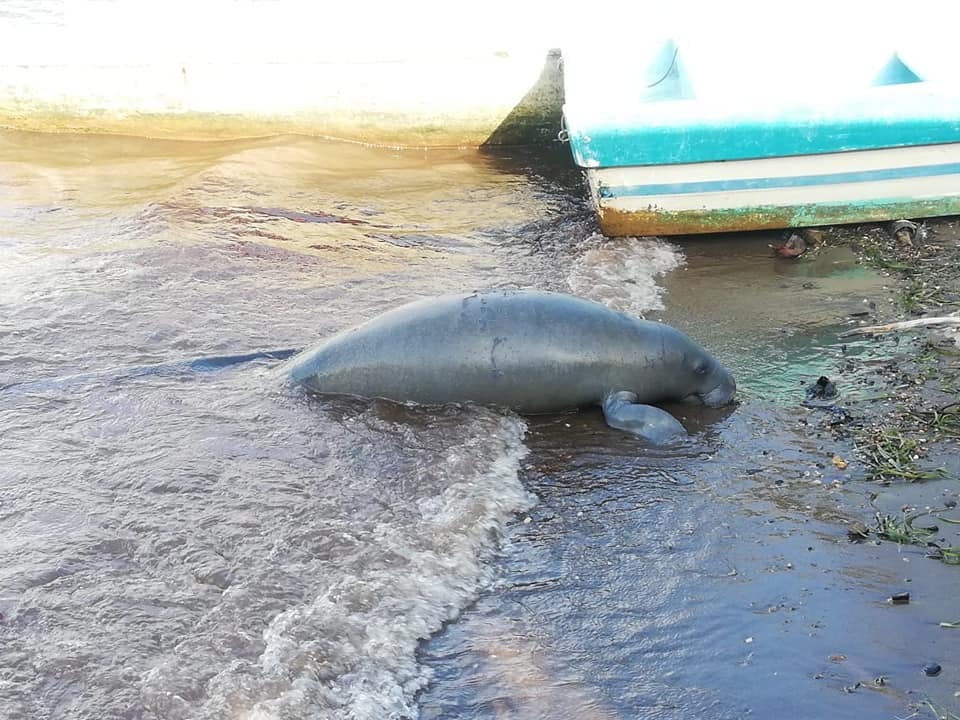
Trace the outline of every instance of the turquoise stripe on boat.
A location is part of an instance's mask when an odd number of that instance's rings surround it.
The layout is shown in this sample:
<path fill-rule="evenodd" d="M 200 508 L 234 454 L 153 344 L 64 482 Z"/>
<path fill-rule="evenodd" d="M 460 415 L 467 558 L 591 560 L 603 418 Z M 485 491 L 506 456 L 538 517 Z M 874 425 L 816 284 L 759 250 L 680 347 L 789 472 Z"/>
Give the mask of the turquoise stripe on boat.
<path fill-rule="evenodd" d="M 570 140 L 575 159 L 580 167 L 616 167 L 691 163 L 712 161 L 777 157 L 960 142 L 960 120 L 919 120 L 890 124 L 864 118 L 848 122 L 813 122 L 774 126 L 748 120 L 737 124 L 712 126 L 705 124 L 675 127 L 637 125 L 634 129 L 597 128 L 588 130 L 582 135 L 570 132 Z"/>
<path fill-rule="evenodd" d="M 960 142 L 960 90 L 918 82 L 854 90 L 842 99 L 828 97 L 779 107 L 760 96 L 749 101 L 687 100 L 636 101 L 608 107 L 568 99 L 564 107 L 564 117 L 575 161 L 585 168 L 662 165 L 817 154 Z"/>
<path fill-rule="evenodd" d="M 600 186 L 598 190 L 600 198 L 612 198 L 638 196 L 677 195 L 732 191 L 804 187 L 839 184 L 872 182 L 960 174 L 960 162 L 942 164 L 879 169 L 866 171 L 843 172 L 800 176 L 744 178 L 678 183 L 660 183 L 623 186 Z"/>

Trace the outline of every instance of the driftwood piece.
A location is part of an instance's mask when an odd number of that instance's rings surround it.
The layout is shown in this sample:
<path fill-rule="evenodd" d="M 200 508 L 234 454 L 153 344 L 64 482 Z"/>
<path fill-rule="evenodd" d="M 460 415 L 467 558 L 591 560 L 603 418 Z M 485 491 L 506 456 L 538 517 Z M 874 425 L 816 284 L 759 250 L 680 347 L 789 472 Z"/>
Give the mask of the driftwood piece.
<path fill-rule="evenodd" d="M 881 334 L 925 327 L 939 327 L 960 326 L 960 315 L 956 314 L 950 315 L 920 318 L 912 320 L 889 323 L 883 325 L 859 327 L 843 332 L 838 336 L 842 338 L 859 335 Z"/>

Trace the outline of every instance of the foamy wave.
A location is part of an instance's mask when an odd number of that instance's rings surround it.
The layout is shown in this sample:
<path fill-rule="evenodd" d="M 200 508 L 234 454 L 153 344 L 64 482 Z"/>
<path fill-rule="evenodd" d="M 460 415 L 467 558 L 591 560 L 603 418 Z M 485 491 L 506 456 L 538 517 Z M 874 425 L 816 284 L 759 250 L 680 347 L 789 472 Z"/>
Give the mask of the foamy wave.
<path fill-rule="evenodd" d="M 619 311 L 640 315 L 647 311 L 663 309 L 663 288 L 657 284 L 658 277 L 683 265 L 684 258 L 677 247 L 661 240 L 645 238 L 627 238 L 609 239 L 595 233 L 587 241 L 589 248 L 574 264 L 567 277 L 567 283 L 574 294 L 600 302 Z"/>
<path fill-rule="evenodd" d="M 442 472 L 452 481 L 439 494 L 419 499 L 414 524 L 380 522 L 361 540 L 379 549 L 367 568 L 356 575 L 336 578 L 314 602 L 291 607 L 274 618 L 264 633 L 265 649 L 258 661 L 263 678 L 274 678 L 284 690 L 272 698 L 259 701 L 242 716 L 251 720 L 298 717 L 374 720 L 418 716 L 415 695 L 429 683 L 429 672 L 416 662 L 416 646 L 457 615 L 491 579 L 490 556 L 512 515 L 530 507 L 535 500 L 523 487 L 518 476 L 519 462 L 526 453 L 522 440 L 526 427 L 517 417 L 498 417 L 484 411 L 463 443 L 448 449 L 436 468 L 423 467 L 423 472 Z M 481 468 L 477 461 L 494 455 L 491 462 Z"/>

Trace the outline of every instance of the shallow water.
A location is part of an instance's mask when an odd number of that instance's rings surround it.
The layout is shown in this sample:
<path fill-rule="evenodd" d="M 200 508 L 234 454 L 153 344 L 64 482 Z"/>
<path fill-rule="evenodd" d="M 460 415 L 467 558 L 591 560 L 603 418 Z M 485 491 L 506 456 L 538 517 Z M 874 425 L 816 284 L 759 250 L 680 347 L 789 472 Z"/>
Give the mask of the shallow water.
<path fill-rule="evenodd" d="M 884 283 L 841 254 L 826 254 L 819 265 L 774 262 L 761 235 L 710 241 L 605 240 L 597 234 L 581 185 L 566 158 L 468 151 L 398 152 L 296 138 L 204 144 L 8 133 L 0 136 L 0 450 L 0 716 L 8 718 L 245 718 L 770 717 L 790 703 L 792 717 L 892 717 L 923 696 L 949 706 L 959 678 L 946 634 L 932 620 L 951 619 L 958 580 L 911 549 L 848 545 L 837 519 L 861 491 L 828 461 L 844 445 L 811 431 L 800 385 L 830 371 L 844 354 L 835 332 Z M 321 401 L 275 386 L 270 357 L 201 372 L 179 360 L 299 347 L 413 298 L 483 287 L 526 287 L 576 292 L 633 313 L 665 319 L 697 337 L 735 370 L 744 400 L 735 410 L 676 409 L 692 434 L 682 446 L 658 451 L 604 426 L 598 410 L 532 419 L 483 408 L 401 408 L 382 402 Z M 919 602 L 895 609 L 881 602 L 908 578 Z M 843 687 L 884 674 L 891 679 L 882 690 L 845 693 Z M 940 658 L 942 676 L 923 678 L 922 662 Z"/>

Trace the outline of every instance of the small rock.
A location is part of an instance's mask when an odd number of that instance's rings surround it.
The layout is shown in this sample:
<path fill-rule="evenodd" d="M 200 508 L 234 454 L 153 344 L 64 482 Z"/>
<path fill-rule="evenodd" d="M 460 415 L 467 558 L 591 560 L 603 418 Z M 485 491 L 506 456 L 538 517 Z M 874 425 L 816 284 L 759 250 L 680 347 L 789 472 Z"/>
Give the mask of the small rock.
<path fill-rule="evenodd" d="M 942 668 L 940 664 L 936 663 L 929 663 L 923 666 L 923 671 L 927 676 L 934 677 L 940 674 Z"/>

